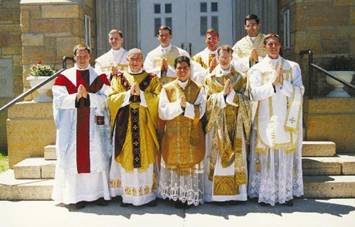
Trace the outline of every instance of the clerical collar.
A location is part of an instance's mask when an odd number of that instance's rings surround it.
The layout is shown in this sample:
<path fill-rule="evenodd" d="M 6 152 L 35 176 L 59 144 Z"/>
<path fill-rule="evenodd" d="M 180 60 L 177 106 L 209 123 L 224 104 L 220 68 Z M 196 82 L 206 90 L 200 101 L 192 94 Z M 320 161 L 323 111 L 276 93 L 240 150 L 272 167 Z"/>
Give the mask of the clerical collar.
<path fill-rule="evenodd" d="M 254 37 L 252 37 L 248 36 L 251 42 L 254 43 L 256 40 L 258 35 Z"/>
<path fill-rule="evenodd" d="M 226 69 L 221 69 L 223 68 L 219 65 L 216 67 L 218 67 L 217 72 L 219 72 L 220 75 L 228 75 L 231 71 L 231 65 Z"/>
<path fill-rule="evenodd" d="M 271 65 L 276 66 L 281 60 L 281 58 L 279 54 L 278 58 L 274 59 L 270 58 L 267 54 L 267 56 L 265 56 L 265 60 L 271 64 Z"/>
<path fill-rule="evenodd" d="M 122 51 L 122 50 L 121 46 L 119 49 L 115 50 L 116 49 L 112 49 L 110 50 L 114 53 L 118 53 Z"/>
<path fill-rule="evenodd" d="M 188 83 L 189 79 L 188 79 L 185 81 L 181 81 L 178 79 L 177 81 L 179 86 L 183 89 L 185 89 Z"/>
<path fill-rule="evenodd" d="M 131 67 L 128 67 L 127 72 L 132 75 L 137 75 L 142 73 L 143 71 L 143 69 L 139 70 L 141 71 L 136 72 L 132 72 L 130 68 Z"/>
<path fill-rule="evenodd" d="M 217 49 L 213 51 L 207 48 L 206 48 L 208 53 L 211 55 L 212 54 L 214 54 L 216 57 L 218 52 L 218 47 Z"/>
<path fill-rule="evenodd" d="M 74 65 L 74 66 L 76 70 L 83 71 L 89 70 L 90 69 L 90 65 L 89 64 L 87 68 L 79 68 L 77 64 Z"/>
<path fill-rule="evenodd" d="M 165 46 L 165 48 L 160 45 L 161 50 L 164 54 L 165 53 L 169 52 L 172 46 L 170 43 L 166 48 Z"/>

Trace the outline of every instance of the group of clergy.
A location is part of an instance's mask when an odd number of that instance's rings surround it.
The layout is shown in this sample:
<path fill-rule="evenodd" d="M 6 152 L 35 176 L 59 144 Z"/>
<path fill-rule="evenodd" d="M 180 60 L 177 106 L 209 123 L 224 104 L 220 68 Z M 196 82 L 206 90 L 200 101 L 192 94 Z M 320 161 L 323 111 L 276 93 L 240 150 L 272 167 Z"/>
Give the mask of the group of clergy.
<path fill-rule="evenodd" d="M 191 58 L 187 52 L 171 44 L 172 32 L 168 26 L 160 27 L 157 37 L 161 45 L 148 53 L 145 59 L 142 50 L 135 48 L 127 51 L 122 48 L 123 33 L 113 28 L 107 36 L 112 49 L 95 60 L 95 68 L 90 66 L 90 49 L 85 45 L 79 44 L 74 47 L 75 66 L 62 72 L 56 79 L 53 88 L 53 101 L 54 117 L 57 130 L 56 144 L 57 158 L 54 187 L 52 197 L 56 203 L 62 203 L 73 209 L 83 208 L 89 201 L 104 206 L 113 197 L 122 198 L 121 206 L 156 205 L 156 198 L 169 199 L 178 207 L 196 206 L 205 202 L 219 202 L 236 203 L 257 197 L 260 204 L 273 206 L 277 203 L 292 205 L 293 198 L 303 196 L 303 185 L 301 160 L 302 140 L 302 98 L 304 89 L 299 65 L 280 56 L 281 44 L 280 36 L 273 33 L 265 35 L 260 32 L 260 23 L 257 15 L 248 15 L 243 22 L 247 35 L 233 46 L 225 45 L 219 46 L 219 33 L 211 28 L 205 34 L 206 48 Z"/>

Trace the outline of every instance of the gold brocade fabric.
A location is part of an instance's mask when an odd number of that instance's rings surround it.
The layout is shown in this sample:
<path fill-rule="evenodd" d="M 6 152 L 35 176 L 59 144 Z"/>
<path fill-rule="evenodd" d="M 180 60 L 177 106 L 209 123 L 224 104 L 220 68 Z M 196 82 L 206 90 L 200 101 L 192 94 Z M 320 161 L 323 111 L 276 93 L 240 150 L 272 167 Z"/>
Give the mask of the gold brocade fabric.
<path fill-rule="evenodd" d="M 192 59 L 199 64 L 201 64 L 199 65 L 205 69 L 206 69 L 210 66 L 205 63 L 200 55 L 195 55 Z"/>
<path fill-rule="evenodd" d="M 156 67 L 160 68 L 162 64 L 162 60 L 163 58 L 166 59 L 169 66 L 173 66 L 174 64 L 175 58 L 176 58 L 181 55 L 180 54 L 179 50 L 176 47 L 172 46 L 170 50 L 168 52 L 164 54 L 160 52 L 157 52 L 152 55 L 153 61 L 153 67 L 156 68 Z"/>
<path fill-rule="evenodd" d="M 159 149 L 159 145 L 156 133 L 156 131 L 158 120 L 158 97 L 161 89 L 161 85 L 158 77 L 153 77 L 150 82 L 150 83 L 144 92 L 144 96 L 146 100 L 147 107 L 144 107 L 138 103 L 129 103 L 129 109 L 139 109 L 139 120 L 140 150 L 141 168 L 138 169 L 143 172 L 155 161 L 155 157 Z M 121 84 L 122 82 L 119 77 L 115 76 L 111 82 L 112 91 L 108 96 L 108 104 L 111 120 L 111 127 L 115 127 L 113 124 L 119 109 L 122 107 L 126 93 L 125 87 Z M 131 123 L 131 116 L 129 116 L 126 138 L 121 153 L 115 160 L 128 172 L 133 170 L 133 153 Z M 129 84 L 133 84 L 135 82 L 140 83 L 145 77 L 149 76 L 145 71 L 140 74 L 134 75 L 124 72 L 123 76 L 124 76 Z"/>
<path fill-rule="evenodd" d="M 232 68 L 231 73 L 227 75 L 218 75 L 215 69 L 207 78 L 205 82 L 208 91 L 207 110 L 207 119 L 208 121 L 206 129 L 207 133 L 213 130 L 212 141 L 212 153 L 207 173 L 210 180 L 212 180 L 217 157 L 217 153 L 220 155 L 222 167 L 227 167 L 234 163 L 235 171 L 235 183 L 238 185 L 247 183 L 247 176 L 244 170 L 246 163 L 244 163 L 242 153 L 242 139 L 244 134 L 245 141 L 249 140 L 250 129 L 251 125 L 250 110 L 248 98 L 243 95 L 246 85 L 246 79 Z M 234 81 L 233 86 L 236 93 L 233 101 L 234 105 L 227 104 L 225 108 L 221 108 L 221 104 L 216 97 L 218 93 L 223 92 L 224 84 L 227 79 Z"/>
<path fill-rule="evenodd" d="M 165 131 L 163 135 L 161 148 L 162 156 L 167 168 L 174 169 L 178 169 L 183 175 L 184 169 L 188 169 L 199 163 L 203 160 L 205 152 L 205 142 L 200 120 L 200 116 L 199 105 L 194 105 L 195 119 L 191 119 L 181 115 L 172 120 L 165 121 Z M 177 80 L 176 80 L 164 86 L 169 100 L 171 102 L 178 100 L 181 96 L 185 96 L 187 102 L 194 104 L 198 96 L 201 89 L 194 81 L 190 80 L 184 90 L 178 85 Z"/>
<path fill-rule="evenodd" d="M 244 37 L 236 43 L 233 47 L 233 54 L 238 57 L 240 58 L 249 57 L 252 49 L 256 49 L 258 56 L 264 57 L 265 55 L 266 57 L 266 53 L 263 42 L 264 40 L 265 35 L 260 33 L 259 33 L 256 38 L 255 42 L 253 43 L 250 39 L 250 37 L 246 36 Z"/>
<path fill-rule="evenodd" d="M 231 195 L 231 196 L 234 195 L 239 194 L 239 188 L 235 181 L 235 178 L 232 176 L 214 176 L 213 179 L 214 184 L 213 191 L 213 195 L 224 195 L 222 196 Z"/>

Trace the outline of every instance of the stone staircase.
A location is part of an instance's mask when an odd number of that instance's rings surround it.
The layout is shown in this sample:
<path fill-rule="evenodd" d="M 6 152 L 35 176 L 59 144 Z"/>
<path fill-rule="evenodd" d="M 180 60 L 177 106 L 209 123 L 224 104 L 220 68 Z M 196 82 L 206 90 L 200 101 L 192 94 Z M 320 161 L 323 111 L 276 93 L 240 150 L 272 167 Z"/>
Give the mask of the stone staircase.
<path fill-rule="evenodd" d="M 50 200 L 53 186 L 54 180 L 53 180 L 55 172 L 56 156 L 55 145 L 49 145 L 44 147 L 44 157 L 33 157 L 25 159 L 13 166 L 13 170 L 11 169 L 5 172 L 0 174 L 0 200 Z"/>
<path fill-rule="evenodd" d="M 355 197 L 355 155 L 351 154 L 336 154 L 336 144 L 332 142 L 325 142 L 305 141 L 303 144 L 303 165 L 305 198 L 326 198 L 349 197 Z M 55 146 L 49 145 L 44 148 L 44 157 L 41 158 L 35 157 L 28 158 L 16 164 L 13 169 L 0 174 L 0 200 L 50 200 L 55 170 L 56 157 Z"/>
<path fill-rule="evenodd" d="M 335 143 L 331 142 L 314 142 L 306 141 L 303 145 L 303 163 L 304 187 L 305 197 L 310 198 L 326 198 L 349 197 L 355 197 L 355 155 L 350 153 L 336 153 Z"/>

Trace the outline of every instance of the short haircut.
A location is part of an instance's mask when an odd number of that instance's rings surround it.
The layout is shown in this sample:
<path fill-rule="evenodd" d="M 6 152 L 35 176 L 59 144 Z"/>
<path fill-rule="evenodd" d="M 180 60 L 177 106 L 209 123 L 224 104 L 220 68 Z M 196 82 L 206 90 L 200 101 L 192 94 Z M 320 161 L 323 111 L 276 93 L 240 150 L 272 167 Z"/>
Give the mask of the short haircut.
<path fill-rule="evenodd" d="M 190 62 L 190 58 L 186 56 L 180 56 L 176 58 L 174 62 L 174 67 L 176 70 L 177 64 L 181 63 L 180 64 L 184 62 L 188 64 L 189 68 L 191 66 Z"/>
<path fill-rule="evenodd" d="M 133 55 L 137 55 L 136 54 L 143 56 L 141 57 L 144 58 L 144 55 L 141 49 L 137 48 L 132 48 L 134 49 L 130 49 L 128 52 L 127 58 L 128 56 L 128 58 Z"/>
<path fill-rule="evenodd" d="M 81 43 L 76 45 L 75 45 L 73 49 L 73 54 L 75 57 L 78 49 L 83 49 L 87 50 L 90 55 L 91 51 L 90 47 L 85 44 Z"/>
<path fill-rule="evenodd" d="M 209 34 L 213 34 L 212 33 L 216 34 L 216 35 L 219 39 L 219 34 L 215 29 L 211 28 L 207 30 L 205 34 L 206 37 L 208 33 Z"/>
<path fill-rule="evenodd" d="M 162 27 L 161 25 L 158 31 L 158 34 L 156 35 L 158 35 L 160 31 L 165 30 L 167 30 L 171 36 L 172 34 L 172 29 L 168 26 L 163 25 Z"/>
<path fill-rule="evenodd" d="M 247 15 L 244 20 L 244 25 L 246 25 L 246 22 L 249 20 L 255 20 L 258 25 L 259 23 L 259 18 L 254 14 L 249 14 L 251 15 Z"/>
<path fill-rule="evenodd" d="M 278 40 L 280 44 L 282 44 L 281 41 L 281 39 L 279 35 L 275 33 L 270 33 L 265 36 L 263 42 L 265 46 L 266 44 L 268 39 L 274 38 Z"/>
<path fill-rule="evenodd" d="M 222 51 L 224 51 L 230 53 L 232 55 L 233 54 L 233 50 L 231 46 L 229 45 L 223 45 L 219 48 L 218 49 L 218 55 L 220 55 Z"/>
<path fill-rule="evenodd" d="M 113 34 L 119 34 L 120 37 L 123 38 L 123 34 L 122 31 L 116 29 L 112 29 L 109 33 L 108 36 L 112 35 Z"/>

